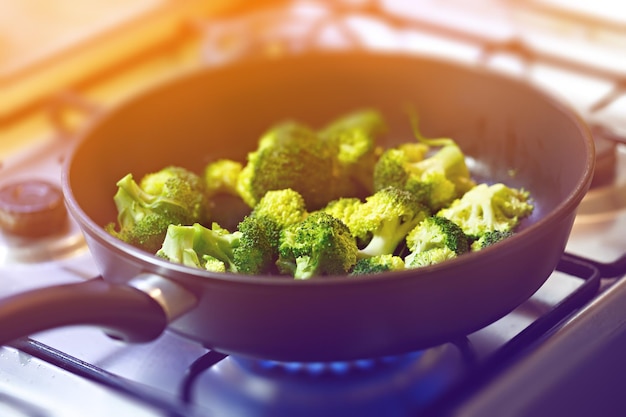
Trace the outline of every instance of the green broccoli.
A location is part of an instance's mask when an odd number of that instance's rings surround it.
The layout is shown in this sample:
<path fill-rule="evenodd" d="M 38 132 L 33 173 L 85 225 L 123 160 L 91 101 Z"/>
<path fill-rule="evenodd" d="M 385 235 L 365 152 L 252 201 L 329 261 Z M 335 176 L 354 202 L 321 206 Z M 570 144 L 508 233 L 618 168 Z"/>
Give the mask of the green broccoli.
<path fill-rule="evenodd" d="M 356 264 L 358 247 L 355 240 L 347 226 L 340 220 L 322 211 L 318 211 L 310 214 L 301 222 L 291 225 L 281 231 L 279 250 L 279 258 L 276 264 L 280 273 L 292 275 L 295 279 L 307 279 L 314 276 L 327 275 L 346 275 Z"/>
<path fill-rule="evenodd" d="M 251 207 L 255 206 L 267 191 L 290 188 L 299 192 L 303 197 L 307 206 L 311 209 L 322 207 L 337 197 L 337 192 L 332 185 L 337 184 L 335 170 L 337 150 L 327 142 L 320 140 L 316 132 L 304 125 L 293 122 L 286 122 L 274 127 L 262 136 L 256 150 L 248 154 L 247 162 L 238 178 L 237 189 L 241 197 Z"/>
<path fill-rule="evenodd" d="M 202 255 L 197 253 L 195 248 L 197 237 L 200 234 L 198 228 L 203 227 L 197 224 L 191 226 L 173 225 L 168 226 L 167 232 L 160 249 L 156 251 L 156 255 L 172 262 L 179 263 L 187 266 L 199 268 L 203 268 Z"/>
<path fill-rule="evenodd" d="M 226 265 L 224 262 L 212 256 L 208 255 L 204 255 L 202 258 L 204 265 L 204 269 L 208 271 L 215 272 L 223 273 L 227 272 Z"/>
<path fill-rule="evenodd" d="M 339 174 L 338 179 L 344 189 L 339 195 L 346 196 L 366 196 L 373 193 L 373 174 L 375 164 L 383 149 L 377 144 L 378 137 L 387 131 L 387 126 L 382 116 L 378 111 L 370 109 L 362 109 L 348 114 L 335 120 L 319 132 L 321 139 L 331 143 L 332 149 L 338 149 L 337 157 Z"/>
<path fill-rule="evenodd" d="M 253 274 L 274 273 L 277 259 L 280 230 L 294 223 L 302 221 L 307 214 L 302 197 L 295 191 L 288 189 L 269 191 L 260 201 L 252 212 L 240 221 L 235 232 L 231 232 L 214 221 L 210 229 L 198 224 L 191 226 L 171 226 L 160 250 L 156 254 L 172 261 L 220 272 L 235 272 L 245 274 Z"/>
<path fill-rule="evenodd" d="M 446 246 L 431 249 L 423 252 L 415 253 L 413 256 L 405 258 L 405 267 L 408 269 L 423 267 L 440 263 L 452 259 L 456 258 L 458 254 Z"/>
<path fill-rule="evenodd" d="M 238 230 L 242 232 L 241 245 L 235 251 L 235 262 L 238 266 L 239 272 L 250 274 L 265 272 L 272 272 L 278 257 L 278 249 L 281 230 L 305 219 L 308 214 L 302 195 L 296 191 L 288 188 L 279 190 L 270 190 L 262 197 L 250 214 L 238 226 Z"/>
<path fill-rule="evenodd" d="M 201 268 L 217 272 L 226 272 L 248 274 L 270 273 L 275 260 L 265 227 L 267 219 L 263 218 L 258 219 L 248 216 L 241 221 L 237 230 L 232 232 L 213 222 L 210 229 L 197 223 L 190 226 L 170 225 L 161 248 L 155 254 L 165 259 L 192 267 Z"/>
<path fill-rule="evenodd" d="M 392 254 L 404 239 L 409 231 L 430 214 L 429 210 L 416 199 L 412 194 L 407 191 L 392 187 L 387 187 L 367 197 L 363 203 L 353 198 L 339 199 L 330 203 L 321 210 L 336 217 L 346 224 L 357 241 L 359 249 L 358 256 L 363 258 L 385 254 Z"/>
<path fill-rule="evenodd" d="M 239 223 L 237 231 L 240 235 L 237 246 L 233 250 L 233 259 L 234 269 L 232 266 L 230 271 L 251 275 L 267 273 L 273 273 L 275 263 L 278 258 L 278 249 L 277 238 L 274 237 L 277 229 L 276 222 L 267 217 L 261 216 L 247 216 Z"/>
<path fill-rule="evenodd" d="M 426 218 L 408 233 L 406 237 L 406 243 L 409 253 L 404 259 L 405 265 L 409 268 L 428 265 L 456 257 L 470 251 L 469 241 L 467 236 L 459 226 L 447 218 L 434 215 Z"/>
<path fill-rule="evenodd" d="M 204 178 L 207 194 L 209 209 L 211 216 L 211 220 L 228 229 L 234 230 L 242 218 L 250 213 L 251 209 L 239 194 L 237 187 L 239 176 L 243 168 L 243 163 L 230 159 L 224 158 L 215 160 L 205 165 L 204 172 Z"/>
<path fill-rule="evenodd" d="M 114 198 L 118 213 L 117 222 L 104 227 L 112 235 L 171 261 L 215 272 L 251 274 L 285 274 L 301 280 L 320 275 L 361 275 L 430 265 L 490 246 L 512 235 L 520 220 L 532 213 L 533 205 L 528 192 L 499 184 L 476 184 L 470 175 L 465 156 L 455 141 L 449 138 L 426 138 L 418 131 L 416 117 L 411 120 L 416 140 L 384 150 L 377 142 L 387 128 L 381 114 L 373 109 L 362 109 L 339 117 L 318 131 L 293 120 L 273 126 L 259 138 L 257 148 L 249 153 L 245 162 L 221 159 L 207 163 L 202 177 L 181 167 L 171 166 L 144 176 L 138 184 L 130 173 L 120 180 Z"/>
<path fill-rule="evenodd" d="M 111 223 L 106 226 L 107 231 L 120 239 L 133 245 L 153 253 L 160 247 L 170 224 L 178 224 L 189 225 L 195 222 L 204 222 L 208 217 L 208 205 L 204 184 L 201 177 L 181 167 L 170 166 L 153 173 L 144 175 L 138 185 L 131 174 L 127 174 L 117 182 L 118 190 L 114 196 L 114 200 L 118 213 L 117 224 Z"/>
<path fill-rule="evenodd" d="M 251 216 L 258 216 L 268 217 L 273 220 L 282 228 L 301 221 L 308 215 L 306 204 L 302 195 L 298 192 L 289 188 L 277 190 L 271 190 L 266 193 L 252 211 Z"/>
<path fill-rule="evenodd" d="M 471 239 L 476 240 L 485 233 L 496 230 L 501 231 L 513 231 L 521 219 L 531 214 L 534 208 L 527 191 L 510 187 L 500 183 L 490 185 L 483 183 L 474 187 L 447 207 L 440 210 L 437 214 L 451 220 L 460 226 Z"/>
<path fill-rule="evenodd" d="M 204 179 L 206 186 L 208 195 L 211 196 L 222 193 L 240 197 L 237 189 L 238 178 L 243 168 L 243 164 L 237 161 L 226 159 L 219 159 L 206 165 L 204 172 Z"/>
<path fill-rule="evenodd" d="M 475 183 L 471 178 L 464 154 L 454 140 L 447 138 L 428 139 L 421 135 L 414 123 L 414 131 L 419 143 L 410 146 L 406 144 L 385 150 L 378 160 L 374 168 L 373 180 L 375 190 L 379 190 L 390 186 L 405 189 L 414 194 L 422 203 L 426 205 L 434 212 L 444 207 L 473 187 Z M 439 148 L 436 152 L 433 147 Z"/>
<path fill-rule="evenodd" d="M 478 239 L 474 240 L 471 244 L 471 251 L 477 251 L 483 249 L 501 241 L 513 235 L 515 233 L 511 230 L 507 230 L 503 231 L 499 230 L 492 230 L 494 231 L 489 231 L 481 235 Z"/>
<path fill-rule="evenodd" d="M 180 263 L 187 266 L 206 269 L 208 266 L 212 270 L 236 271 L 233 251 L 239 244 L 241 237 L 241 232 L 231 233 L 214 222 L 210 229 L 198 223 L 192 225 L 177 225 L 173 224 L 169 226 L 164 240 L 160 249 L 156 251 L 156 255 L 172 262 Z M 220 261 L 224 266 L 218 266 Z"/>
<path fill-rule="evenodd" d="M 358 225 L 359 225 L 361 215 L 360 212 L 363 202 L 360 198 L 354 197 L 342 197 L 330 202 L 324 207 L 321 210 L 341 220 L 345 224 L 346 224 L 356 238 L 360 238 L 356 234 Z M 364 239 L 370 237 L 364 235 Z"/>
<path fill-rule="evenodd" d="M 266 193 L 248 216 L 255 220 L 258 236 L 251 233 L 254 238 L 242 240 L 253 246 L 261 247 L 264 258 L 263 262 L 258 262 L 261 266 L 261 270 L 266 271 L 270 269 L 270 265 L 274 265 L 278 257 L 278 249 L 281 230 L 293 224 L 298 223 L 305 219 L 308 214 L 303 197 L 297 191 L 290 189 L 285 189 L 281 190 L 271 190 Z M 250 219 L 239 224 L 239 231 L 251 221 Z"/>
<path fill-rule="evenodd" d="M 404 270 L 405 266 L 404 260 L 399 256 L 388 254 L 384 254 L 371 257 L 358 259 L 350 274 L 351 275 L 361 275 Z"/>

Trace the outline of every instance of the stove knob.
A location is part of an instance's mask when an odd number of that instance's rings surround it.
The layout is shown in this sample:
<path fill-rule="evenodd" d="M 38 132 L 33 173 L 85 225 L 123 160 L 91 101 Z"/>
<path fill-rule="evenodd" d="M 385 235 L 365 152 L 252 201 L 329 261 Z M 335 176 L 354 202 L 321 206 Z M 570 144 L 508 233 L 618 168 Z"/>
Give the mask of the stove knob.
<path fill-rule="evenodd" d="M 20 236 L 35 237 L 41 237 L 53 234 L 62 230 L 66 223 L 67 215 L 63 199 L 62 191 L 55 185 L 43 180 L 33 179 L 35 180 L 26 180 L 6 185 L 0 188 L 0 227 L 7 232 Z"/>

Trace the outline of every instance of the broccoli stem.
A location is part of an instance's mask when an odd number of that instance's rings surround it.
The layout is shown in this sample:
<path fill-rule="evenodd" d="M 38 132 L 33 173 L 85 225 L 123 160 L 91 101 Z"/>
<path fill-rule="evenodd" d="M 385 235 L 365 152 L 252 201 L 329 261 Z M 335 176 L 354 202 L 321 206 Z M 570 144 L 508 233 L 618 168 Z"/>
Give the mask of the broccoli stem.
<path fill-rule="evenodd" d="M 317 272 L 317 268 L 316 264 L 312 261 L 310 256 L 301 256 L 295 259 L 295 269 L 293 275 L 295 279 L 308 279 L 314 276 Z"/>
<path fill-rule="evenodd" d="M 374 232 L 371 239 L 366 246 L 358 251 L 358 258 L 364 258 L 393 253 L 400 241 L 402 241 L 410 230 L 416 225 L 411 222 L 404 222 L 399 217 L 393 220 L 389 220 L 382 222 L 380 227 Z"/>

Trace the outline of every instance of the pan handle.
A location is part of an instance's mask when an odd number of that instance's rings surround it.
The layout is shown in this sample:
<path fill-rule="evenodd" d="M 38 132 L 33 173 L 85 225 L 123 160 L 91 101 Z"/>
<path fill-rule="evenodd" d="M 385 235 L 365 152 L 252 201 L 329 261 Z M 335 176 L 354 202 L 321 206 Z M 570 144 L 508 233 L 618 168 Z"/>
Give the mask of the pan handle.
<path fill-rule="evenodd" d="M 102 328 L 113 338 L 131 342 L 146 342 L 156 339 L 165 329 L 171 320 L 195 303 L 195 298 L 188 291 L 164 278 L 151 274 L 140 274 L 127 285 L 110 283 L 99 277 L 84 282 L 65 284 L 35 289 L 0 300 L 0 346 L 18 338 L 27 336 L 40 331 L 71 325 L 94 325 Z M 166 287 L 159 288 L 159 284 Z"/>

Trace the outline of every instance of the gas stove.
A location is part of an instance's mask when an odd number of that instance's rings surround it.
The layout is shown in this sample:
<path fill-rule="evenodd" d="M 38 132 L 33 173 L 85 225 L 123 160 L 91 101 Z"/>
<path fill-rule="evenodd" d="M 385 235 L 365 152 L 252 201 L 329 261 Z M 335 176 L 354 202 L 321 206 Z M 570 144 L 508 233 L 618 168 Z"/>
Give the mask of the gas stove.
<path fill-rule="evenodd" d="M 124 15 L 125 24 L 106 22 L 117 36 L 97 36 L 85 29 L 76 45 L 56 53 L 59 67 L 92 60 L 91 44 L 112 52 L 124 37 L 137 49 L 125 55 L 110 53 L 85 77 L 58 70 L 65 76 L 46 80 L 40 65 L 5 66 L 0 83 L 14 82 L 11 92 L 22 98 L 0 112 L 0 149 L 2 158 L 0 187 L 11 182 L 41 180 L 58 185 L 63 159 L 72 144 L 75 128 L 132 93 L 190 69 L 223 65 L 253 53 L 269 57 L 321 48 L 357 48 L 434 56 L 498 70 L 542 88 L 572 107 L 589 124 L 596 140 L 597 166 L 592 188 L 581 204 L 567 247 L 558 267 L 534 296 L 506 317 L 460 340 L 408 355 L 346 362 L 316 363 L 286 363 L 225 356 L 167 331 L 153 343 L 131 345 L 112 339 L 93 327 L 76 326 L 40 332 L 0 348 L 0 409 L 2 416 L 203 416 L 332 416 L 336 415 L 463 416 L 623 415 L 626 405 L 620 392 L 626 369 L 623 353 L 626 342 L 626 234 L 626 120 L 623 116 L 626 104 L 626 16 L 555 0 L 484 0 L 360 1 L 343 1 L 331 3 L 310 1 L 261 2 L 255 7 L 218 11 L 206 2 L 189 0 L 183 10 L 162 9 L 162 2 L 136 2 L 133 31 L 128 30 L 129 8 Z M 78 228 L 71 218 L 50 235 L 29 237 L 0 232 L 0 295 L 96 277 L 98 272 Z M 165 22 L 170 30 L 156 38 L 149 29 Z"/>

